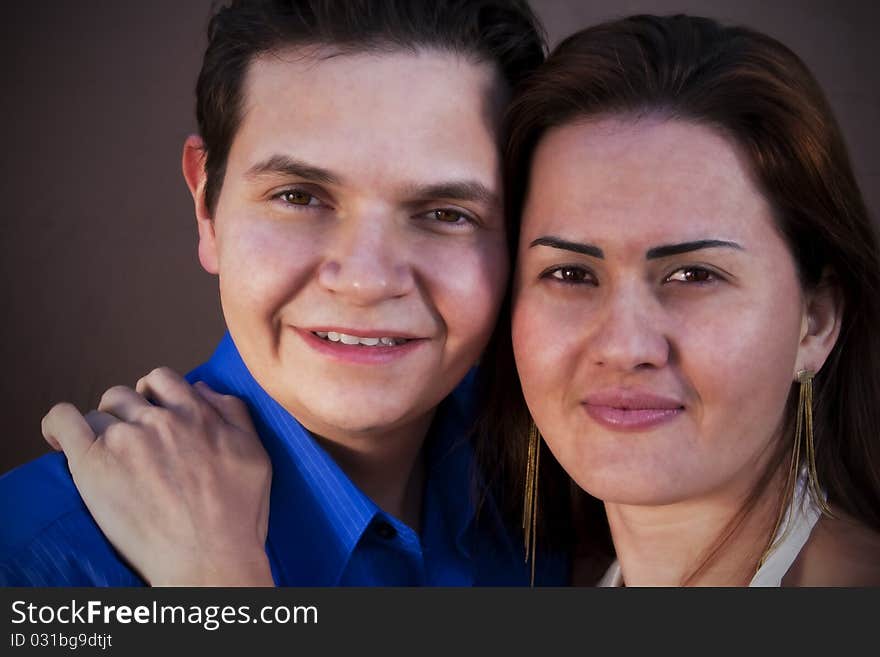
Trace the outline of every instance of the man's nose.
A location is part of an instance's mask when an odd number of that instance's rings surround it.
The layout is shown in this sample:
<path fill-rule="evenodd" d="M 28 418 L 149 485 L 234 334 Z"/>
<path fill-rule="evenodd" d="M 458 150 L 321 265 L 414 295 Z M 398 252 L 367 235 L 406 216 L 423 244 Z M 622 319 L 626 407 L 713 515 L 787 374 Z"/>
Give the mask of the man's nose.
<path fill-rule="evenodd" d="M 670 354 L 670 343 L 666 333 L 662 307 L 656 298 L 641 286 L 634 284 L 610 291 L 589 332 L 588 352 L 594 364 L 618 371 L 624 372 L 647 368 L 660 368 L 667 364 Z"/>
<path fill-rule="evenodd" d="M 391 218 L 368 212 L 363 212 L 356 216 L 350 215 L 344 219 L 318 271 L 318 281 L 327 290 L 355 304 L 368 305 L 406 295 L 413 289 L 415 284 L 410 251 L 403 229 Z"/>

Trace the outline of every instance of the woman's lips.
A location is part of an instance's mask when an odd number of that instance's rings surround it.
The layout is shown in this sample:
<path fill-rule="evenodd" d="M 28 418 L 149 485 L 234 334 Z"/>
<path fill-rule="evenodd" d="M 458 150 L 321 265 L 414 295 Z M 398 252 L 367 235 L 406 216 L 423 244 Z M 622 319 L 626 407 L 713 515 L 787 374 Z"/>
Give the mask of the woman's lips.
<path fill-rule="evenodd" d="M 581 403 L 589 416 L 599 424 L 616 431 L 637 431 L 650 429 L 674 419 L 684 412 L 684 406 L 679 400 L 651 393 L 628 390 L 607 390 L 588 395 Z"/>

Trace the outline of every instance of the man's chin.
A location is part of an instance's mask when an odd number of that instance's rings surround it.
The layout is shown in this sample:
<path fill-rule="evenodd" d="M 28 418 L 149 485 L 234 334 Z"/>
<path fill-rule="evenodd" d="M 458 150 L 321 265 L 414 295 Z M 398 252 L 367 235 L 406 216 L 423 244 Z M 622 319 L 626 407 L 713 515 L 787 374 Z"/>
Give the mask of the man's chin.
<path fill-rule="evenodd" d="M 351 440 L 380 438 L 384 435 L 417 423 L 407 409 L 395 408 L 379 409 L 374 406 L 366 408 L 324 409 L 322 413 L 300 414 L 292 414 L 312 433 L 330 440 L 347 442 Z"/>

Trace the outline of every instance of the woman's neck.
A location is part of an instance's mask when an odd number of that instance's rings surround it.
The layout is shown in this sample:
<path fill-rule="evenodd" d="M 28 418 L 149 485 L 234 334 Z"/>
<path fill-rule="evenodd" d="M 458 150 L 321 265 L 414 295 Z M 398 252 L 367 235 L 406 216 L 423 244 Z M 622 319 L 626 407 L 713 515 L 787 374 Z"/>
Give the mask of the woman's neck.
<path fill-rule="evenodd" d="M 605 506 L 615 550 L 627 586 L 743 586 L 749 583 L 766 548 L 778 514 L 778 493 L 772 485 L 758 500 L 753 509 L 743 516 L 739 515 L 747 496 L 743 493 L 728 493 L 662 506 L 641 506 L 606 503 Z"/>

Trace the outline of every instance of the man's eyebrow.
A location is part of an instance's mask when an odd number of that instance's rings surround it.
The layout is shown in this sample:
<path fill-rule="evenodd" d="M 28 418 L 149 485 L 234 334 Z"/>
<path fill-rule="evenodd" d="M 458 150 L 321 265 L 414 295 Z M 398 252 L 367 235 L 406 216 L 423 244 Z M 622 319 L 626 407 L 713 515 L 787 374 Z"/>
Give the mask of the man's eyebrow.
<path fill-rule="evenodd" d="M 475 180 L 460 180 L 420 185 L 416 184 L 409 187 L 406 192 L 408 197 L 419 200 L 446 199 L 479 203 L 489 206 L 496 206 L 500 204 L 499 196 L 485 185 Z"/>
<path fill-rule="evenodd" d="M 604 258 L 604 252 L 598 247 L 591 244 L 568 241 L 554 236 L 543 236 L 534 240 L 529 244 L 530 248 L 536 246 L 547 246 L 553 248 L 570 251 L 577 253 L 586 255 L 601 259 Z"/>
<path fill-rule="evenodd" d="M 273 155 L 265 160 L 256 164 L 248 169 L 244 176 L 248 178 L 255 178 L 265 175 L 281 175 L 297 177 L 313 182 L 325 184 L 341 184 L 341 178 L 327 169 L 314 166 L 300 160 L 283 155 Z"/>
<path fill-rule="evenodd" d="M 735 242 L 721 240 L 708 239 L 660 246 L 649 249 L 646 253 L 646 259 L 653 259 L 662 258 L 708 248 L 731 248 L 739 250 L 744 250 L 742 246 Z"/>

